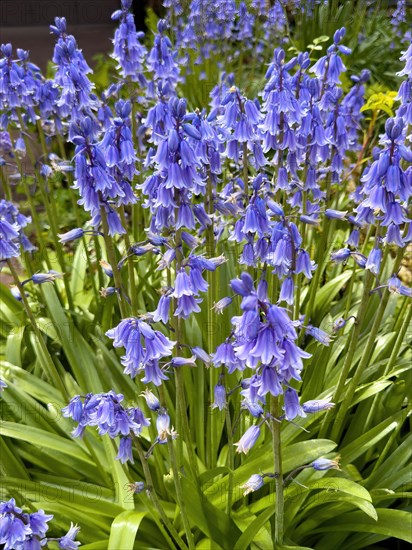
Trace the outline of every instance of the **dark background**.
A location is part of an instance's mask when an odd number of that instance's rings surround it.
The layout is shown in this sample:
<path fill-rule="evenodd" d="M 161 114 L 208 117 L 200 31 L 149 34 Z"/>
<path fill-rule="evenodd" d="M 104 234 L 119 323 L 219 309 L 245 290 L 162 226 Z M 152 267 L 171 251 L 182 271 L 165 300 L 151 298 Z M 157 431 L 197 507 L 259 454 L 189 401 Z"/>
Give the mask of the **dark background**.
<path fill-rule="evenodd" d="M 106 53 L 110 51 L 112 46 L 111 42 L 116 24 L 111 21 L 111 14 L 120 7 L 120 0 L 0 0 L 0 43 L 12 42 L 13 48 L 21 48 L 30 51 L 31 60 L 44 70 L 52 56 L 55 39 L 50 33 L 48 26 L 53 23 L 54 17 L 63 15 L 67 20 L 69 33 L 74 35 L 87 60 L 91 65 L 93 56 L 99 53 Z M 137 30 L 145 30 L 145 13 L 147 5 L 159 12 L 162 0 L 133 0 L 133 7 Z"/>

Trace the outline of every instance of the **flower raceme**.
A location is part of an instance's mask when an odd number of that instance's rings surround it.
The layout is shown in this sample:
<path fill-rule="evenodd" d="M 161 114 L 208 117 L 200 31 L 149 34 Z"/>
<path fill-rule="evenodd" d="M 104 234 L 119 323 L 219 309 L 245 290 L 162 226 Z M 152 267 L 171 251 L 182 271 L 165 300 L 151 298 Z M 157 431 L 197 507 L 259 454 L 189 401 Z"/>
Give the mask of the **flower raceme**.
<path fill-rule="evenodd" d="M 74 540 L 79 532 L 79 527 L 72 524 L 67 534 L 59 538 L 46 537 L 49 527 L 48 523 L 53 519 L 53 515 L 48 515 L 41 509 L 30 514 L 25 512 L 17 506 L 14 497 L 8 501 L 4 501 L 0 503 L 0 544 L 4 545 L 4 550 L 38 550 L 52 541 L 56 541 L 60 549 L 65 550 L 76 550 L 81 543 Z"/>
<path fill-rule="evenodd" d="M 122 463 L 128 461 L 133 462 L 132 449 L 132 436 L 139 436 L 144 427 L 149 426 L 150 422 L 138 407 L 132 407 L 126 408 L 122 405 L 123 395 L 111 391 L 107 393 L 95 394 L 88 394 L 83 397 L 78 395 L 72 398 L 70 402 L 66 407 L 62 409 L 63 416 L 72 418 L 78 424 L 73 433 L 73 437 L 81 437 L 84 431 L 87 426 L 97 426 L 100 435 L 108 434 L 113 439 L 120 435 L 119 450 L 117 457 Z"/>
<path fill-rule="evenodd" d="M 160 359 L 170 356 L 175 343 L 158 331 L 153 329 L 148 323 L 135 317 L 131 317 L 121 321 L 119 325 L 113 329 L 107 331 L 106 335 L 113 340 L 114 347 L 125 347 L 126 353 L 121 360 L 125 368 L 124 372 L 134 378 L 138 373 L 145 372 L 145 381 L 153 381 L 156 385 L 160 385 L 162 379 L 166 379 L 158 364 Z"/>
<path fill-rule="evenodd" d="M 28 252 L 32 252 L 36 249 L 30 242 L 23 229 L 31 222 L 31 218 L 27 217 L 20 213 L 18 209 L 12 202 L 2 199 L 0 202 L 0 262 L 19 256 L 21 250 Z"/>

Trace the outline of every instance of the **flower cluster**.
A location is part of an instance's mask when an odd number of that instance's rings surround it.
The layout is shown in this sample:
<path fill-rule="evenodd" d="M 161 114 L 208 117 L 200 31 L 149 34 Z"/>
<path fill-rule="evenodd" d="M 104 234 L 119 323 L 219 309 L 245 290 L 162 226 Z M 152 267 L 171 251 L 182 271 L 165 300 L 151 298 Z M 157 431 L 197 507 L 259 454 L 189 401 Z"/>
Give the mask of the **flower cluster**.
<path fill-rule="evenodd" d="M 30 242 L 23 230 L 31 221 L 31 217 L 27 217 L 20 213 L 17 207 L 11 202 L 2 199 L 0 202 L 0 263 L 14 257 L 20 256 L 20 248 L 27 252 L 31 252 L 37 249 Z"/>
<path fill-rule="evenodd" d="M 152 382 L 156 385 L 160 385 L 162 379 L 168 379 L 159 366 L 159 360 L 163 358 L 171 355 L 175 343 L 171 341 L 159 331 L 155 330 L 146 322 L 135 317 L 122 320 L 118 326 L 111 330 L 107 331 L 106 335 L 113 340 L 114 347 L 124 347 L 126 351 L 126 355 L 122 357 L 121 361 L 125 368 L 124 372 L 133 378 L 139 373 L 144 372 L 145 376 L 142 381 L 146 383 Z"/>
<path fill-rule="evenodd" d="M 132 81 L 138 81 L 141 87 L 145 87 L 147 83 L 143 73 L 144 69 L 143 62 L 147 54 L 146 49 L 141 43 L 144 36 L 144 32 L 137 32 L 136 29 L 133 14 L 129 11 L 132 4 L 132 0 L 122 0 L 121 5 L 121 9 L 112 14 L 112 19 L 120 21 L 119 27 L 116 29 L 113 42 L 114 46 L 113 57 L 117 62 L 123 78 L 128 78 Z"/>
<path fill-rule="evenodd" d="M 60 549 L 65 550 L 76 550 L 81 543 L 74 540 L 79 532 L 79 527 L 72 524 L 67 534 L 59 538 L 52 538 L 45 536 L 49 528 L 48 522 L 53 519 L 53 515 L 48 515 L 41 509 L 30 514 L 25 512 L 17 506 L 14 497 L 7 501 L 0 502 L 0 544 L 4 545 L 4 550 L 39 550 L 49 542 L 53 541 L 57 541 Z"/>
<path fill-rule="evenodd" d="M 73 437 L 81 437 L 84 431 L 87 426 L 97 426 L 100 435 L 108 434 L 111 439 L 120 436 L 119 450 L 117 457 L 122 463 L 129 461 L 133 463 L 132 448 L 132 440 L 133 436 L 139 436 L 144 427 L 148 426 L 150 422 L 138 407 L 132 407 L 126 408 L 122 405 L 123 395 L 111 391 L 107 393 L 93 394 L 90 393 L 83 397 L 79 395 L 73 397 L 68 405 L 62 410 L 63 416 L 72 418 L 78 424 L 73 433 Z"/>

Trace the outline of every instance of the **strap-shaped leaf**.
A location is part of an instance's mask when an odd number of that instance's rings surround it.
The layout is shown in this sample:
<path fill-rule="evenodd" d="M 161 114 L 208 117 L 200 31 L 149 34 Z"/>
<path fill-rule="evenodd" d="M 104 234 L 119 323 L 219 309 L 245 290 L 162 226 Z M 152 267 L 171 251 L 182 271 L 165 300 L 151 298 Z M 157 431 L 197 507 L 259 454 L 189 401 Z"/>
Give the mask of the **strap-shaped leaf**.
<path fill-rule="evenodd" d="M 377 510 L 378 520 L 376 521 L 366 516 L 361 512 L 355 511 L 340 515 L 321 527 L 314 530 L 316 532 L 338 531 L 357 532 L 364 532 L 378 534 L 403 540 L 412 544 L 411 519 L 410 513 L 402 510 L 378 508 Z"/>
<path fill-rule="evenodd" d="M 136 535 L 142 520 L 145 516 L 147 512 L 140 512 L 132 510 L 134 511 L 125 511 L 118 515 L 114 520 L 111 527 L 108 550 L 133 550 Z"/>

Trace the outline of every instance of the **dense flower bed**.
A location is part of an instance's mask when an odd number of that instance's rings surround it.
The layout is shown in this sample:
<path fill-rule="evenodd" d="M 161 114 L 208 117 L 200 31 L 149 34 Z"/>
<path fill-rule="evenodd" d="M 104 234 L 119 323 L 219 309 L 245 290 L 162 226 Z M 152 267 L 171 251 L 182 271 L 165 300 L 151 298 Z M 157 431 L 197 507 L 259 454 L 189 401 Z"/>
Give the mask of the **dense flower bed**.
<path fill-rule="evenodd" d="M 56 39 L 52 75 L 47 78 L 30 61 L 28 52 L 2 44 L 0 64 L 0 166 L 4 196 L 0 203 L 0 261 L 13 286 L 2 285 L 2 452 L 6 460 L 3 470 L 0 539 L 5 548 L 78 547 L 77 536 L 87 548 L 363 548 L 389 537 L 411 540 L 405 497 L 410 497 L 410 437 L 407 433 L 412 293 L 403 265 L 412 241 L 412 45 L 402 30 L 407 16 L 403 1 L 392 15 L 393 42 L 403 42 L 398 92 L 373 91 L 373 75 L 366 67 L 357 73 L 345 65 L 351 54 L 344 27 L 314 39 L 304 52 L 297 49 L 299 16 L 316 19 L 327 7 L 309 3 L 225 2 L 165 2 L 165 18 L 152 23 L 153 37 L 136 31 L 130 0 L 123 0 L 112 18 L 117 22 L 111 61 L 107 61 L 108 86 L 98 85 L 64 18 L 57 18 L 50 28 Z"/>

